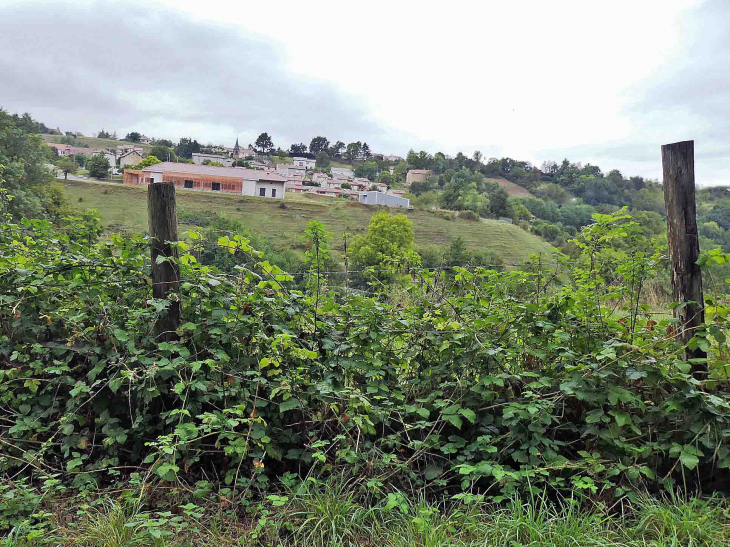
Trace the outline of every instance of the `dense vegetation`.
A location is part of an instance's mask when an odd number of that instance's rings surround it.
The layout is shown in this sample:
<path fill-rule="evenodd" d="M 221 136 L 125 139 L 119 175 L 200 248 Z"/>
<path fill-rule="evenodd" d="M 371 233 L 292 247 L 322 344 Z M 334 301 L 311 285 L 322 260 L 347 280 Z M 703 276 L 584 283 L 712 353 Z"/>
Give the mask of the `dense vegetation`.
<path fill-rule="evenodd" d="M 191 229 L 175 245 L 181 286 L 169 299 L 153 299 L 148 238 L 143 234 L 106 234 L 93 211 L 76 216 L 64 203 L 49 205 L 42 144 L 7 115 L 0 136 L 3 184 L 0 235 L 0 459 L 0 529 L 13 531 L 13 541 L 61 542 L 51 528 L 81 544 L 112 544 L 109 535 L 119 534 L 118 544 L 147 544 L 184 531 L 194 538 L 207 512 L 248 521 L 244 538 L 264 544 L 361 544 L 363 526 L 382 542 L 417 545 L 435 537 L 439 545 L 497 542 L 557 544 L 569 534 L 595 544 L 638 545 L 668 537 L 677 543 L 721 544 L 729 538 L 723 504 L 695 501 L 665 506 L 647 496 L 726 492 L 730 452 L 730 397 L 728 393 L 728 306 L 721 294 L 707 294 L 707 323 L 689 343 L 708 352 L 707 362 L 686 362 L 669 309 L 666 251 L 643 212 L 598 214 L 591 204 L 526 198 L 523 206 L 554 208 L 576 235 L 563 252 L 502 269 L 498 257 L 468 253 L 458 238 L 446 249 L 417 249 L 411 220 L 383 211 L 372 216 L 367 232 L 343 236 L 342 265 L 333 260 L 327 225 L 313 220 L 302 235 L 304 252 L 284 251 L 225 216 L 180 214 Z M 456 200 L 488 194 L 490 208 L 496 190 L 466 164 L 454 170 L 441 191 Z M 703 210 L 703 233 L 722 233 L 724 196 Z M 183 320 L 161 343 L 157 326 L 173 300 L 180 302 Z M 701 258 L 706 272 L 725 266 L 730 258 L 718 248 Z M 81 528 L 58 520 L 57 507 L 77 507 Z M 615 528 L 604 518 L 619 511 L 630 515 Z M 93 505 L 108 492 L 115 494 L 104 508 Z M 544 526 L 549 517 L 561 531 Z"/>

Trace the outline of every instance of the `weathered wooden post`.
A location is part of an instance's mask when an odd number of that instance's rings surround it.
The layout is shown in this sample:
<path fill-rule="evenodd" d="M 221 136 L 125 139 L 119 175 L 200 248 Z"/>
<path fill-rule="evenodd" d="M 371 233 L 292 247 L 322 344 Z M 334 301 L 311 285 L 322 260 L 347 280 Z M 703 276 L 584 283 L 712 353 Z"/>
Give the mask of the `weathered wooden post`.
<path fill-rule="evenodd" d="M 157 299 L 168 299 L 171 292 L 179 293 L 180 285 L 178 263 L 169 261 L 158 261 L 158 257 L 178 257 L 178 251 L 168 243 L 178 241 L 175 193 L 175 188 L 173 184 L 165 183 L 149 183 L 148 188 L 148 216 L 152 271 L 153 297 Z M 177 339 L 176 331 L 181 322 L 181 305 L 179 297 L 173 297 L 166 313 L 157 320 L 156 327 L 157 341 L 167 341 Z"/>
<path fill-rule="evenodd" d="M 700 252 L 696 216 L 694 162 L 694 140 L 662 145 L 663 184 L 667 221 L 669 256 L 671 264 L 671 281 L 674 301 L 680 304 L 692 301 L 694 303 L 675 308 L 674 315 L 679 321 L 677 335 L 685 345 L 692 337 L 697 329 L 704 321 L 704 307 L 701 271 L 697 263 Z M 698 378 L 705 378 L 707 373 L 707 364 L 692 364 L 693 375 Z M 706 358 L 705 352 L 699 349 L 691 350 L 686 348 L 687 359 Z"/>

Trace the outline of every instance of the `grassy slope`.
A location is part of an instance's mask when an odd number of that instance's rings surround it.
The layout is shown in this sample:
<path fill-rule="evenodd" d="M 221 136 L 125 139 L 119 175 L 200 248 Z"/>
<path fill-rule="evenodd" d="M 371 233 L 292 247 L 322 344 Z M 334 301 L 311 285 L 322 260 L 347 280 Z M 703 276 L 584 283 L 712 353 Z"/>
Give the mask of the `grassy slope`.
<path fill-rule="evenodd" d="M 257 232 L 277 240 L 283 246 L 297 247 L 308 222 L 315 219 L 323 222 L 328 230 L 334 233 L 333 247 L 339 248 L 343 231 L 356 234 L 365 232 L 371 215 L 378 209 L 352 202 L 315 199 L 287 194 L 285 210 L 280 207 L 282 202 L 275 200 L 178 190 L 178 209 L 190 211 L 213 211 L 224 213 L 230 218 L 242 221 L 244 225 Z M 529 254 L 538 253 L 549 256 L 552 248 L 549 244 L 511 224 L 488 220 L 477 222 L 458 219 L 446 220 L 436 212 L 418 210 L 407 213 L 413 221 L 417 245 L 448 244 L 460 235 L 471 251 L 493 250 L 507 263 L 523 262 Z M 73 204 L 80 207 L 97 209 L 101 213 L 104 226 L 113 231 L 127 230 L 142 231 L 147 227 L 146 188 L 70 180 L 62 181 Z"/>
<path fill-rule="evenodd" d="M 116 148 L 119 144 L 133 144 L 137 146 L 143 146 L 145 153 L 147 153 L 151 150 L 152 146 L 148 144 L 137 143 L 133 143 L 130 141 L 107 139 L 90 137 L 78 137 L 73 140 L 89 145 L 91 148 L 98 149 Z M 59 143 L 62 137 L 61 135 L 43 135 L 44 140 L 47 142 L 54 142 Z"/>
<path fill-rule="evenodd" d="M 506 191 L 509 196 L 524 197 L 531 197 L 532 195 L 528 190 L 508 180 L 501 177 L 486 177 L 486 181 L 497 183 L 500 187 Z"/>

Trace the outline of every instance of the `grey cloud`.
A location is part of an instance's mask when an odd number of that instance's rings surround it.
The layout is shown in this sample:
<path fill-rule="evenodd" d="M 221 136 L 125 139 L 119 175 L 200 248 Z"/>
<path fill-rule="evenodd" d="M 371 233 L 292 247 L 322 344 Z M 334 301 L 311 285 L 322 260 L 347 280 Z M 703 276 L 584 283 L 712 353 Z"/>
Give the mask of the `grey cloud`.
<path fill-rule="evenodd" d="M 385 132 L 357 108 L 357 100 L 342 94 L 329 83 L 290 74 L 284 66 L 278 46 L 228 27 L 194 20 L 175 11 L 151 4 L 99 3 L 83 6 L 68 2 L 52 3 L 23 2 L 0 9 L 0 106 L 10 111 L 28 111 L 44 123 L 68 129 L 132 128 L 151 119 L 164 119 L 178 127 L 201 123 L 226 126 L 250 133 L 268 131 L 278 144 L 297 142 L 322 133 L 333 139 L 379 140 Z"/>

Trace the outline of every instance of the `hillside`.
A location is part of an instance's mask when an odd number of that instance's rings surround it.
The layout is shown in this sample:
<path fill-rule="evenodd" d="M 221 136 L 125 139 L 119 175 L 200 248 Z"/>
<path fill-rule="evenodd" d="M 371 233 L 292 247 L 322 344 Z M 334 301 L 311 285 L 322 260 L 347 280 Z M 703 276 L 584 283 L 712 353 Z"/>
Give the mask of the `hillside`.
<path fill-rule="evenodd" d="M 79 137 L 73 139 L 81 143 L 86 144 L 95 149 L 100 149 L 115 148 L 121 144 L 133 144 L 144 148 L 145 153 L 148 153 L 151 149 L 153 145 L 140 143 L 133 143 L 130 141 L 99 138 L 91 137 Z M 61 135 L 50 135 L 44 134 L 42 136 L 45 142 L 51 142 L 60 143 L 63 136 Z"/>
<path fill-rule="evenodd" d="M 366 232 L 370 216 L 378 209 L 352 202 L 334 202 L 290 196 L 283 202 L 256 198 L 177 190 L 178 209 L 185 211 L 213 211 L 225 214 L 286 247 L 300 246 L 301 236 L 310 220 L 320 220 L 333 235 L 333 241 L 338 248 L 343 231 L 356 234 Z M 511 224 L 491 220 L 473 221 L 458 219 L 448 220 L 444 213 L 415 210 L 407 213 L 413 222 L 417 245 L 448 244 L 458 237 L 462 237 L 468 249 L 473 252 L 492 250 L 507 264 L 522 262 L 531 254 L 550 255 L 552 247 L 541 239 Z M 68 195 L 74 205 L 99 210 L 105 228 L 110 231 L 144 231 L 147 227 L 146 188 L 70 180 L 63 181 Z"/>
<path fill-rule="evenodd" d="M 504 178 L 500 177 L 485 177 L 485 181 L 497 183 L 503 190 L 505 190 L 510 197 L 532 197 L 532 195 L 527 189 Z"/>

